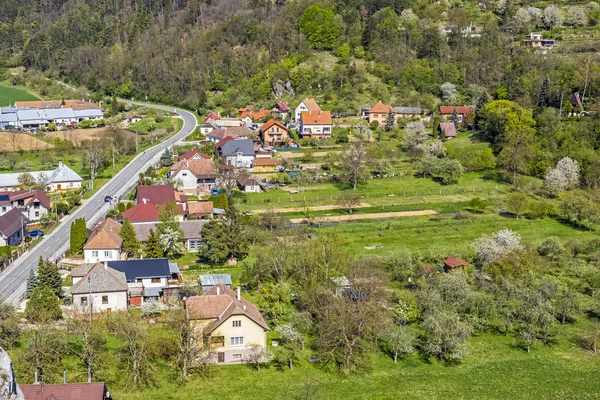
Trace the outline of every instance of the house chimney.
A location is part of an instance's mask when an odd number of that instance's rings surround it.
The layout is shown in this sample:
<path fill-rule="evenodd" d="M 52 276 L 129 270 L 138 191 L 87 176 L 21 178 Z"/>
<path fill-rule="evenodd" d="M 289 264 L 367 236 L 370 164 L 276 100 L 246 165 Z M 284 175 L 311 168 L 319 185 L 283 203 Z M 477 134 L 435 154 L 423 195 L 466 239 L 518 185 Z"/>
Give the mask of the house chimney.
<path fill-rule="evenodd" d="M 245 312 L 247 308 L 246 305 L 243 305 L 243 309 Z"/>
<path fill-rule="evenodd" d="M 146 198 L 142 198 L 143 203 L 145 206 L 147 199 Z"/>
<path fill-rule="evenodd" d="M 220 294 L 220 288 L 218 285 L 216 288 L 216 295 L 219 296 Z"/>
<path fill-rule="evenodd" d="M 104 261 L 104 269 L 106 270 L 108 266 L 107 261 Z"/>
<path fill-rule="evenodd" d="M 240 301 L 241 301 L 241 288 L 239 285 L 237 288 L 237 300 Z"/>
<path fill-rule="evenodd" d="M 67 374 L 66 370 L 64 370 L 63 375 L 63 383 L 66 384 L 67 382 Z"/>
<path fill-rule="evenodd" d="M 34 384 L 39 384 L 38 379 L 38 374 L 37 369 L 34 373 Z"/>

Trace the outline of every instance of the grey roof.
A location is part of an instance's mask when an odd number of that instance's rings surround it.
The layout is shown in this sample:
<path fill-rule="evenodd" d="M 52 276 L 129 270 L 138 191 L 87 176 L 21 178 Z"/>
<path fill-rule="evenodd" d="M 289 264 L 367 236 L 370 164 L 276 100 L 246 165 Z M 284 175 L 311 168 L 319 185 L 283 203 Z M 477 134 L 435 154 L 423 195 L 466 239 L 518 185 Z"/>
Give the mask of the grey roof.
<path fill-rule="evenodd" d="M 90 269 L 86 275 L 71 288 L 70 293 L 72 294 L 83 294 L 91 292 L 94 293 L 98 293 L 124 291 L 128 290 L 127 282 L 125 273 L 114 269 L 99 263 L 97 263 Z M 90 281 L 88 285 L 88 276 Z"/>
<path fill-rule="evenodd" d="M 45 113 L 46 118 L 49 119 L 66 119 L 70 118 L 72 119 L 76 118 L 76 116 L 74 112 L 71 108 L 64 108 L 60 109 L 50 109 L 40 110 L 40 114 Z"/>
<path fill-rule="evenodd" d="M 144 290 L 144 296 L 147 297 L 160 297 L 161 291 L 162 293 L 162 288 L 158 287 L 145 287 Z"/>
<path fill-rule="evenodd" d="M 200 282 L 201 286 L 213 286 L 220 283 L 220 284 L 231 285 L 232 283 L 231 274 L 206 274 L 204 275 L 200 275 Z"/>
<path fill-rule="evenodd" d="M 169 270 L 171 274 L 180 274 L 181 272 L 179 268 L 178 264 L 169 262 Z"/>
<path fill-rule="evenodd" d="M 22 110 L 27 110 L 30 108 L 26 107 L 5 107 L 0 109 L 0 113 L 3 114 L 15 114 L 17 111 Z"/>
<path fill-rule="evenodd" d="M 17 122 L 17 115 L 13 113 L 14 114 L 0 114 L 0 122 Z"/>
<path fill-rule="evenodd" d="M 74 115 L 77 117 L 103 117 L 104 115 L 102 111 L 98 109 L 89 109 L 85 110 L 74 110 Z"/>
<path fill-rule="evenodd" d="M 179 226 L 183 233 L 182 239 L 186 240 L 191 239 L 200 239 L 201 235 L 200 233 L 203 225 L 209 221 L 207 220 L 188 220 L 179 222 Z M 133 226 L 138 240 L 144 242 L 148 239 L 150 230 L 156 231 L 157 229 L 158 222 L 145 222 L 141 223 L 134 223 Z"/>
<path fill-rule="evenodd" d="M 86 275 L 94 266 L 96 264 L 92 263 L 87 263 L 89 264 L 82 264 L 80 265 L 71 272 L 71 276 L 74 277 L 82 277 Z"/>
<path fill-rule="evenodd" d="M 18 110 L 17 112 L 17 116 L 19 120 L 24 122 L 33 123 L 35 123 L 30 121 L 39 121 L 45 119 L 46 117 L 44 110 Z"/>
<path fill-rule="evenodd" d="M 419 107 L 394 107 L 395 112 L 398 114 L 420 114 L 422 113 L 422 109 Z"/>
<path fill-rule="evenodd" d="M 21 212 L 19 208 L 14 208 L 9 211 L 0 217 L 0 232 L 3 236 L 8 238 L 21 229 L 22 229 L 23 225 L 29 222 L 28 218 L 24 216 Z"/>
<path fill-rule="evenodd" d="M 239 152 L 242 152 L 244 156 L 254 156 L 255 154 L 254 147 L 252 141 L 248 139 L 242 140 L 231 140 L 225 143 L 220 146 L 221 154 L 225 156 L 230 156 L 235 155 Z"/>
<path fill-rule="evenodd" d="M 31 175 L 37 180 L 43 175 L 49 184 L 55 183 L 72 182 L 80 182 L 84 180 L 75 172 L 70 168 L 61 162 L 59 162 L 58 168 L 54 170 L 30 172 Z M 21 173 L 9 173 L 7 174 L 0 174 L 0 187 L 15 187 L 19 186 L 18 178 Z"/>

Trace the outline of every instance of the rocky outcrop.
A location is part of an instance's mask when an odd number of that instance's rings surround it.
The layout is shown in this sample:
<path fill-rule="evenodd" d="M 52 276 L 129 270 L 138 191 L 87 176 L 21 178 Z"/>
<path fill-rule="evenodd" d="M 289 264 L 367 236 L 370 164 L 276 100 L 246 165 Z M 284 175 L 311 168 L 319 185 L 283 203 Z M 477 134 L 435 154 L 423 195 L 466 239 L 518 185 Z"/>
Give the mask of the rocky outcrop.
<path fill-rule="evenodd" d="M 22 394 L 16 382 L 16 378 L 10 356 L 0 347 L 0 400 L 23 400 Z"/>

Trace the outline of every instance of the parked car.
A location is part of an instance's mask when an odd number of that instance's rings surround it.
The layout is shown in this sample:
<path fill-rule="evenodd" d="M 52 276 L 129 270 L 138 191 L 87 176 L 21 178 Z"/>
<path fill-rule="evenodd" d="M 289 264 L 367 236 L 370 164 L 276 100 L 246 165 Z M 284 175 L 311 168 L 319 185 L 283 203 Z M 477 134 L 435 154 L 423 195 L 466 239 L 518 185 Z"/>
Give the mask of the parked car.
<path fill-rule="evenodd" d="M 44 232 L 41 230 L 34 230 L 26 233 L 32 237 L 36 237 L 40 236 L 42 237 L 44 236 Z"/>
<path fill-rule="evenodd" d="M 112 196 L 108 195 L 106 197 L 105 195 L 104 201 L 107 202 L 111 202 L 112 200 Z"/>

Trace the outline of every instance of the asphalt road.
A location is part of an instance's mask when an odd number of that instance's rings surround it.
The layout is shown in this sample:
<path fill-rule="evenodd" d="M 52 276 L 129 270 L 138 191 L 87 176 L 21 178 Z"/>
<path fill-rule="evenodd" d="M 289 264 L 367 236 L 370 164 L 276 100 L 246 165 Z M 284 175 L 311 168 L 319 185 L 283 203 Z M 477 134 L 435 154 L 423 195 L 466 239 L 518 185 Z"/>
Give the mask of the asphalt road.
<path fill-rule="evenodd" d="M 64 217 L 57 228 L 32 249 L 19 258 L 10 268 L 0 274 L 0 295 L 4 300 L 17 305 L 25 292 L 26 282 L 31 270 L 36 270 L 40 256 L 46 259 L 53 259 L 65 253 L 69 247 L 70 231 L 71 222 L 78 218 L 86 218 L 88 228 L 93 227 L 110 210 L 110 205 L 104 202 L 104 198 L 108 195 L 124 196 L 136 185 L 139 173 L 145 171 L 149 166 L 157 163 L 165 149 L 183 139 L 193 131 L 197 125 L 196 117 L 188 111 L 176 108 L 147 104 L 151 107 L 179 114 L 184 122 L 182 129 L 175 135 L 138 155 L 125 167 L 73 213 Z M 135 102 L 135 104 L 144 104 Z"/>

